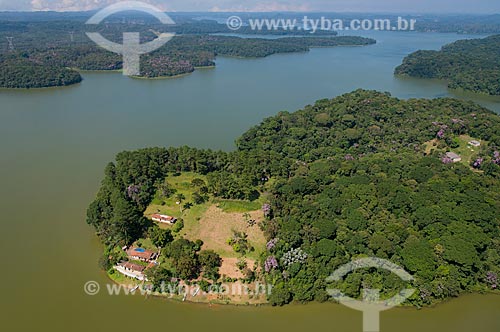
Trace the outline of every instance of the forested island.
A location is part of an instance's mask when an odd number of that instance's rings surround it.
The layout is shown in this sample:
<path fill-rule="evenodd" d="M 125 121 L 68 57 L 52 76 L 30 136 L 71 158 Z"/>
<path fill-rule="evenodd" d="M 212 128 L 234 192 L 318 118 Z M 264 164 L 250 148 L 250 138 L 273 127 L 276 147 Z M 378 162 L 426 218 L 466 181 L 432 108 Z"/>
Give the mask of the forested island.
<path fill-rule="evenodd" d="M 417 290 L 407 301 L 407 305 L 424 306 L 468 292 L 495 291 L 500 270 L 500 120 L 498 115 L 471 102 L 449 99 L 421 99 L 399 100 L 386 93 L 360 90 L 329 100 L 325 98 L 294 113 L 282 112 L 244 133 L 237 141 L 237 150 L 229 152 L 184 148 L 151 148 L 120 153 L 105 169 L 105 177 L 96 198 L 88 208 L 87 223 L 94 227 L 105 248 L 100 265 L 116 282 L 127 282 L 117 275 L 117 267 L 141 270 L 153 290 L 157 290 L 163 282 L 176 287 L 194 282 L 204 290 L 225 282 L 249 283 L 256 280 L 274 285 L 273 291 L 265 300 L 272 305 L 283 305 L 291 302 L 328 301 L 327 288 L 333 286 L 354 297 L 360 297 L 362 288 L 381 289 L 385 299 L 409 286 L 385 270 L 355 271 L 342 281 L 330 286 L 325 279 L 341 265 L 361 257 L 374 256 L 387 259 L 403 267 L 416 278 L 410 286 Z M 138 254 L 133 251 L 148 252 L 156 258 L 149 262 L 134 262 Z M 230 259 L 240 272 L 230 276 L 224 266 Z"/>
<path fill-rule="evenodd" d="M 407 56 L 401 65 L 394 70 L 397 75 L 406 75 L 414 77 L 427 78 L 434 78 L 447 80 L 449 88 L 462 90 L 491 95 L 500 95 L 500 35 L 495 35 L 483 39 L 461 40 L 445 46 L 439 51 L 418 51 Z"/>

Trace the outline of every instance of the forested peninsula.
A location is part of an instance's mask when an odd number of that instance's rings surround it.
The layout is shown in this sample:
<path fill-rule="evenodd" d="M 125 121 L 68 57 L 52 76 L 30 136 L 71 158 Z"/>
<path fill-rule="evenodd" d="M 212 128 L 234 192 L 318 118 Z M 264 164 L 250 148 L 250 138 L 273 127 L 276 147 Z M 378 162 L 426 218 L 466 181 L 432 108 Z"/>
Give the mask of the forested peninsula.
<path fill-rule="evenodd" d="M 76 84 L 82 82 L 82 77 L 77 71 L 62 67 L 52 67 L 31 61 L 24 56 L 0 55 L 0 88 L 34 88 L 57 87 L 66 86 Z"/>
<path fill-rule="evenodd" d="M 224 36 L 202 35 L 180 35 L 156 51 L 141 57 L 141 71 L 139 77 L 148 78 L 170 77 L 193 72 L 198 67 L 214 67 L 216 56 L 255 57 L 264 57 L 278 53 L 307 52 L 312 47 L 354 46 L 374 44 L 375 40 L 367 38 L 343 36 L 339 37 L 286 37 L 275 39 L 243 38 Z M 77 70 L 105 71 L 122 69 L 122 59 L 120 55 L 109 52 L 93 44 L 89 39 L 78 43 L 55 43 L 49 47 L 41 45 L 34 41 L 32 46 L 23 43 L 23 49 L 0 53 L 0 87 L 7 88 L 36 88 L 68 85 L 79 83 L 82 79 Z M 146 36 L 145 41 L 153 39 L 153 36 Z"/>
<path fill-rule="evenodd" d="M 448 83 L 448 87 L 452 89 L 459 89 L 472 92 L 490 95 L 500 95 L 500 35 L 495 35 L 482 39 L 461 40 L 445 46 L 439 51 L 426 51 L 422 50 L 411 54 L 404 59 L 402 64 L 395 69 L 395 74 L 400 75 L 407 75 L 413 77 L 445 79 Z"/>
<path fill-rule="evenodd" d="M 350 296 L 360 298 L 362 288 L 381 289 L 383 298 L 387 298 L 410 286 L 417 290 L 405 303 L 415 306 L 429 305 L 464 293 L 494 291 L 498 286 L 500 261 L 500 116 L 473 103 L 454 99 L 396 99 L 386 93 L 358 90 L 330 100 L 324 99 L 293 113 L 281 112 L 244 133 L 237 141 L 237 150 L 230 152 L 203 150 L 188 147 L 172 148 L 151 148 L 119 153 L 114 162 L 107 165 L 102 186 L 87 211 L 87 223 L 94 227 L 105 248 L 100 265 L 116 281 L 117 268 L 127 267 L 139 269 L 153 289 L 158 289 L 163 282 L 175 287 L 196 281 L 203 290 L 223 282 L 248 282 L 257 281 L 274 285 L 265 301 L 276 306 L 293 302 L 330 301 L 326 289 L 334 286 Z M 387 259 L 401 266 L 416 278 L 410 285 L 383 270 L 355 271 L 333 286 L 325 279 L 341 265 L 358 258 L 372 256 Z M 134 266 L 137 255 L 129 250 L 148 250 L 155 258 L 141 267 Z M 232 258 L 241 273 L 230 277 L 223 267 Z M 230 235 L 220 243 L 215 241 L 225 231 Z"/>

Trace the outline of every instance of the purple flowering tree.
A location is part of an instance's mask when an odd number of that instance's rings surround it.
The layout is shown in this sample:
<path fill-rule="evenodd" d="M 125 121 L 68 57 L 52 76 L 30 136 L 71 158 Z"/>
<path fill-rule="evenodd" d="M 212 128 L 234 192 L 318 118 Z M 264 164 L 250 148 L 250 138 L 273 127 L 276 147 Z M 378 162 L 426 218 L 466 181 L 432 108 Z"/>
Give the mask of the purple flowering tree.
<path fill-rule="evenodd" d="M 262 210 L 263 212 L 266 217 L 269 217 L 271 212 L 271 205 L 267 203 L 265 203 L 264 205 L 263 203 Z"/>
<path fill-rule="evenodd" d="M 269 273 L 272 269 L 276 269 L 278 267 L 278 263 L 276 257 L 274 256 L 269 256 L 266 260 L 264 265 L 265 271 L 265 272 Z"/>
<path fill-rule="evenodd" d="M 444 129 L 440 129 L 437 133 L 436 135 L 438 139 L 443 139 L 445 137 L 445 133 Z"/>
<path fill-rule="evenodd" d="M 137 202 L 138 202 L 139 198 L 139 195 L 141 191 L 141 187 L 137 185 L 129 185 L 127 189 L 127 194 L 129 198 Z"/>
<path fill-rule="evenodd" d="M 275 238 L 273 239 L 268 242 L 267 241 L 266 247 L 268 251 L 270 251 L 275 248 L 275 247 L 279 240 L 278 238 Z"/>
<path fill-rule="evenodd" d="M 499 151 L 495 151 L 493 155 L 493 163 L 498 164 L 496 165 L 500 165 L 500 153 Z"/>
<path fill-rule="evenodd" d="M 348 155 L 345 155 L 344 159 L 347 161 L 351 161 L 355 159 L 351 154 L 346 154 Z"/>
<path fill-rule="evenodd" d="M 474 162 L 472 166 L 477 169 L 479 169 L 481 166 L 484 160 L 483 158 L 477 158 Z"/>
<path fill-rule="evenodd" d="M 498 286 L 498 275 L 495 273 L 491 271 L 489 271 L 486 275 L 485 281 L 492 289 L 496 289 Z"/>

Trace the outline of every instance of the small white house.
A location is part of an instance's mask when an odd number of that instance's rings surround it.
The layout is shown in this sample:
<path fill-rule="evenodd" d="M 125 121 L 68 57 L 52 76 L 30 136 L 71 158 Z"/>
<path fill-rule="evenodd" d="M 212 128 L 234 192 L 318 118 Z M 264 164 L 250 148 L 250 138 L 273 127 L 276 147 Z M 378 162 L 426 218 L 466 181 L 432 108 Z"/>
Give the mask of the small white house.
<path fill-rule="evenodd" d="M 482 145 L 481 144 L 480 142 L 476 140 L 471 140 L 473 141 L 468 142 L 469 145 L 474 147 L 478 147 Z"/>
<path fill-rule="evenodd" d="M 122 262 L 115 266 L 115 269 L 125 276 L 143 281 L 143 280 L 147 280 L 144 273 L 145 267 L 140 265 L 128 262 Z"/>
<path fill-rule="evenodd" d="M 446 155 L 446 157 L 450 158 L 453 163 L 460 162 L 462 160 L 461 156 L 460 156 L 457 154 L 453 152 L 447 152 Z"/>
<path fill-rule="evenodd" d="M 152 220 L 161 223 L 163 223 L 172 225 L 176 223 L 177 219 L 171 216 L 158 214 L 153 214 L 152 216 Z"/>

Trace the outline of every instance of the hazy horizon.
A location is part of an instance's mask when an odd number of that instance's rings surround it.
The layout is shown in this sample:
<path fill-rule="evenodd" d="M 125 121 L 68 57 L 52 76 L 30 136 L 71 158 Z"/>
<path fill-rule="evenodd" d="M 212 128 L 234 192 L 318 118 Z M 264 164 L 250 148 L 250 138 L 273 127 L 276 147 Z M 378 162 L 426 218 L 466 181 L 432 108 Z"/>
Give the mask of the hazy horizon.
<path fill-rule="evenodd" d="M 293 0 L 276 0 L 272 1 L 252 0 L 166 0 L 143 0 L 142 2 L 150 3 L 165 11 L 176 12 L 317 12 L 378 13 L 435 14 L 500 14 L 500 1 L 484 0 L 422 0 L 418 2 L 412 2 L 396 0 L 311 0 L 307 1 Z M 0 11 L 26 11 L 30 12 L 45 11 L 70 12 L 95 10 L 120 1 L 114 0 L 0 0 Z"/>

